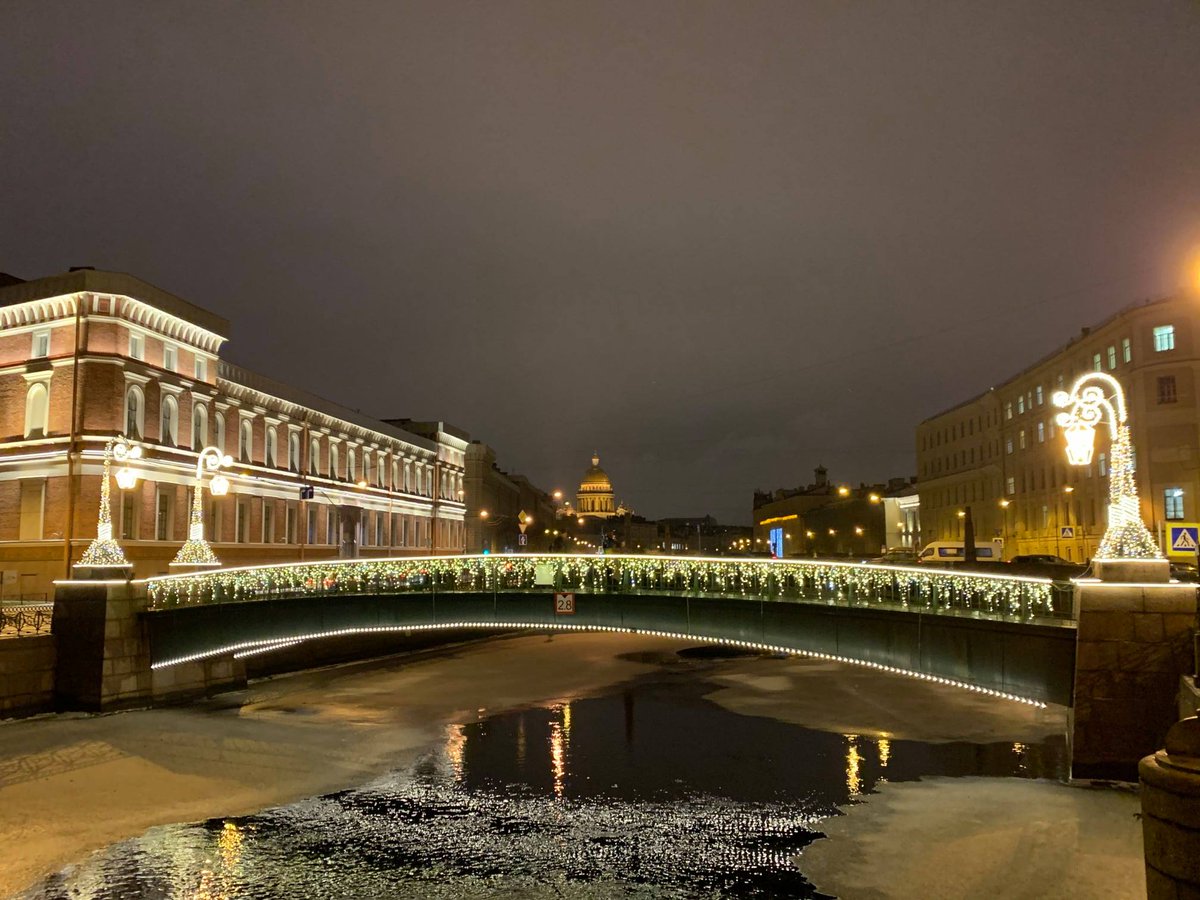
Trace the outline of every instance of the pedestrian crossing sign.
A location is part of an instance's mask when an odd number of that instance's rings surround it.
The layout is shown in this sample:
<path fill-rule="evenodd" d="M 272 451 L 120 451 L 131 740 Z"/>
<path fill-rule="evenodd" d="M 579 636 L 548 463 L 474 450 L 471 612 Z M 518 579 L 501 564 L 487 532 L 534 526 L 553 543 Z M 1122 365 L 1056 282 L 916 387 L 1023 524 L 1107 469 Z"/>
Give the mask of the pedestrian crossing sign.
<path fill-rule="evenodd" d="M 1200 524 L 1170 524 L 1168 528 L 1168 546 L 1170 555 L 1179 556 L 1195 556 L 1200 548 Z"/>

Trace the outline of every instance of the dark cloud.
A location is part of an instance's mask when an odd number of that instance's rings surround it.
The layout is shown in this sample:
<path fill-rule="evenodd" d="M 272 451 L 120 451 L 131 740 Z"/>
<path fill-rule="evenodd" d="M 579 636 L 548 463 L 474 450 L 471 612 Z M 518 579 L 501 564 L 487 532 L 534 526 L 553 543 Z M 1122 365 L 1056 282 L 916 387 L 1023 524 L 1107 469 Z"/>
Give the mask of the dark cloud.
<path fill-rule="evenodd" d="M 0 10 L 0 83 L 6 135 L 0 150 L 0 268 L 31 278 L 79 263 L 130 271 L 234 320 L 232 359 L 375 414 L 447 418 L 496 445 L 506 465 L 549 487 L 571 488 L 597 448 L 625 500 L 651 516 L 707 512 L 747 521 L 751 490 L 805 481 L 819 461 L 839 480 L 877 479 L 912 472 L 915 422 L 995 382 L 1129 301 L 1174 290 L 1200 237 L 1200 12 L 1181 1 L 1145 3 L 296 3 L 10 3 Z"/>

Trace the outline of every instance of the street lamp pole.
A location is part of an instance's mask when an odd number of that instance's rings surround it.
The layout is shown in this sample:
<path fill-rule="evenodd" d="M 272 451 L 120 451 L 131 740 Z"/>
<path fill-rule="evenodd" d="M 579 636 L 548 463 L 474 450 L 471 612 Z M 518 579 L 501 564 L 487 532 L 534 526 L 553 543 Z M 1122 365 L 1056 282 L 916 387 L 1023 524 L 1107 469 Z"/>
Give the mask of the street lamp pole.
<path fill-rule="evenodd" d="M 215 473 L 222 467 L 232 464 L 232 458 L 212 445 L 201 450 L 197 459 L 193 492 L 193 501 L 190 516 L 188 538 L 170 565 L 182 567 L 215 567 L 221 564 L 204 536 L 203 507 L 203 476 L 206 470 Z M 229 488 L 229 480 L 219 474 L 214 474 L 210 482 L 210 491 L 214 497 L 226 495 Z"/>

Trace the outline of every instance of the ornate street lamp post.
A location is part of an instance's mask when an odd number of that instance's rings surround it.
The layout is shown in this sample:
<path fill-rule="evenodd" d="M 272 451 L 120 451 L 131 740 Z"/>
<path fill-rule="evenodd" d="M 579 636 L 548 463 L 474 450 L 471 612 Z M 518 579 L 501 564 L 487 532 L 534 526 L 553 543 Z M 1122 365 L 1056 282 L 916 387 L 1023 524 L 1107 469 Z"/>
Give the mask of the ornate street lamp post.
<path fill-rule="evenodd" d="M 1058 414 L 1056 420 L 1065 433 L 1068 463 L 1078 466 L 1088 465 L 1092 459 L 1096 427 L 1107 424 L 1111 443 L 1107 528 L 1097 551 L 1097 560 L 1131 559 L 1146 560 L 1164 558 L 1142 520 L 1134 475 L 1135 469 L 1124 394 L 1118 381 L 1107 373 L 1093 372 L 1080 377 L 1069 392 L 1057 391 L 1052 398 L 1055 405 L 1069 410 Z"/>
<path fill-rule="evenodd" d="M 211 567 L 220 566 L 219 561 L 204 536 L 203 507 L 202 501 L 203 489 L 203 477 L 205 470 L 213 472 L 232 463 L 231 456 L 224 454 L 216 447 L 210 446 L 200 451 L 197 460 L 188 538 L 171 564 L 172 566 Z M 223 476 L 215 473 L 210 482 L 210 491 L 213 496 L 224 496 L 229 490 L 229 481 Z"/>
<path fill-rule="evenodd" d="M 110 476 L 113 459 L 123 465 L 116 473 L 117 486 L 124 491 L 136 486 L 137 473 L 125 463 L 141 457 L 141 447 L 130 442 L 123 436 L 110 439 L 105 446 L 97 532 L 97 536 L 86 549 L 79 562 L 74 565 L 78 568 L 126 568 L 130 565 L 121 548 L 114 538 L 110 502 Z"/>

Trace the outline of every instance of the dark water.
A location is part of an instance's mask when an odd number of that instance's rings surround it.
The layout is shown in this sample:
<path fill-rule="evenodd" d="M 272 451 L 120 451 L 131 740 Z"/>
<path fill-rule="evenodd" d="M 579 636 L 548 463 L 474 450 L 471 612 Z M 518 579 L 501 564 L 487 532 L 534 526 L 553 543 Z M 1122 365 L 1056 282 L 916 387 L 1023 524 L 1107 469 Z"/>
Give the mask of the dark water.
<path fill-rule="evenodd" d="M 702 679 L 711 662 L 696 659 L 603 696 L 508 713 L 448 727 L 443 741 L 413 765 L 362 787 L 237 819 L 158 828 L 114 846 L 49 879 L 25 896 L 32 898 L 291 898 L 544 897 L 816 897 L 792 858 L 820 834 L 820 820 L 879 785 L 929 775 L 978 775 L 1057 778 L 1066 774 L 1063 744 L 932 744 L 827 733 L 729 712 L 701 698 L 713 688 Z"/>

